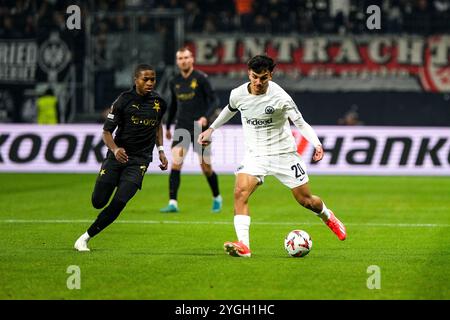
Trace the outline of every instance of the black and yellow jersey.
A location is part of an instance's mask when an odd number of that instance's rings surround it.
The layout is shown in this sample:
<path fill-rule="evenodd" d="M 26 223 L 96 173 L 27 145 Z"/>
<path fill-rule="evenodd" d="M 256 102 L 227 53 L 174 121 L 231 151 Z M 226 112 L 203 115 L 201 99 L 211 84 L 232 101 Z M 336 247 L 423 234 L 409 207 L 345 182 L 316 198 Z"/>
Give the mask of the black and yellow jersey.
<path fill-rule="evenodd" d="M 129 156 L 133 156 L 142 157 L 151 160 L 154 146 L 156 141 L 156 134 L 162 118 L 167 108 L 166 102 L 161 98 L 159 94 L 153 91 L 143 96 L 139 95 L 136 91 L 135 85 L 133 88 L 120 94 L 118 98 L 113 103 L 110 111 L 104 124 L 103 129 L 112 133 L 117 128 L 114 140 L 118 147 L 123 147 Z"/>
<path fill-rule="evenodd" d="M 205 73 L 195 70 L 193 70 L 189 77 L 185 78 L 180 74 L 174 77 L 170 82 L 171 101 L 166 126 L 168 129 L 175 119 L 176 128 L 182 128 L 192 130 L 194 126 L 193 123 L 203 116 L 208 118 L 217 106 L 217 98 Z"/>

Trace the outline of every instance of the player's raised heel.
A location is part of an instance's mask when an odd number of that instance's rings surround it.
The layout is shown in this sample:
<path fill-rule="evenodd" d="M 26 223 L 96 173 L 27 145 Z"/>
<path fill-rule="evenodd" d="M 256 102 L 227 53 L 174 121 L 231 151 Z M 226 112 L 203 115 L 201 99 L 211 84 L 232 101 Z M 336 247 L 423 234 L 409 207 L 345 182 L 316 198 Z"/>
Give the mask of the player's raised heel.
<path fill-rule="evenodd" d="M 177 207 L 175 205 L 171 204 L 169 204 L 169 205 L 165 207 L 160 209 L 160 212 L 163 213 L 175 213 L 179 211 Z"/>
<path fill-rule="evenodd" d="M 237 242 L 225 242 L 224 245 L 224 249 L 230 256 L 237 257 L 251 257 L 251 252 L 250 250 L 244 243 L 236 241 Z"/>
<path fill-rule="evenodd" d="M 329 210 L 331 214 L 330 217 L 327 222 L 325 222 L 328 227 L 334 232 L 341 241 L 345 240 L 347 235 L 346 233 L 346 229 L 344 225 L 334 214 L 331 210 Z"/>

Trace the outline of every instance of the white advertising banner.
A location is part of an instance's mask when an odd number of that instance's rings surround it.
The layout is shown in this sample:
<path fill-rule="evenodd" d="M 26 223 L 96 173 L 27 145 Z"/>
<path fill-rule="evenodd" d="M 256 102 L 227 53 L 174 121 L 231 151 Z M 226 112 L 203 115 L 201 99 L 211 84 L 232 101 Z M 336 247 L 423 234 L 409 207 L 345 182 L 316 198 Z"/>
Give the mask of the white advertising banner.
<path fill-rule="evenodd" d="M 450 128 L 410 127 L 375 127 L 313 126 L 322 142 L 325 150 L 324 158 L 318 163 L 312 163 L 313 148 L 300 134 L 296 128 L 292 127 L 293 134 L 296 139 L 298 151 L 304 159 L 309 174 L 322 174 L 381 175 L 435 175 L 450 176 Z M 0 124 L 0 172 L 98 172 L 102 161 L 107 151 L 101 138 L 102 125 L 87 124 L 47 126 L 10 124 Z M 243 132 L 241 126 L 228 125 L 219 129 L 213 134 L 212 155 L 212 166 L 217 173 L 233 173 L 243 158 L 245 152 Z M 191 147 L 183 165 L 183 173 L 200 173 L 199 159 Z M 159 159 L 155 149 L 154 160 L 149 169 L 149 173 L 162 173 L 158 167 Z M 167 158 L 171 160 L 170 146 L 172 141 L 164 141 Z"/>

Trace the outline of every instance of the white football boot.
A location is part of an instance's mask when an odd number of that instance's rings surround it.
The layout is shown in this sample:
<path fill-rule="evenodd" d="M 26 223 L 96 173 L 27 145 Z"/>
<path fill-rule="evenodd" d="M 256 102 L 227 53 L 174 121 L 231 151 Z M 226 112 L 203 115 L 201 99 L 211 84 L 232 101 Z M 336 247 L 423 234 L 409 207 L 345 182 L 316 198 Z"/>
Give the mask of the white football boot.
<path fill-rule="evenodd" d="M 90 250 L 87 246 L 88 240 L 89 242 L 89 237 L 85 237 L 87 236 L 84 234 L 77 239 L 77 240 L 74 245 L 74 248 L 79 251 L 82 252 L 90 251 Z"/>

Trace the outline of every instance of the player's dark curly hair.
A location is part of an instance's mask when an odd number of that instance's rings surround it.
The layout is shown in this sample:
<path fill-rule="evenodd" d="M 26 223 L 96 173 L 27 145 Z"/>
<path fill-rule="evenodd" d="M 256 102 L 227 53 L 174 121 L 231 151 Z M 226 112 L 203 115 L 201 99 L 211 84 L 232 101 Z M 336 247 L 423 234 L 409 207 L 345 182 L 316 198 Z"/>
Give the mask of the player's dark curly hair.
<path fill-rule="evenodd" d="M 272 72 L 276 65 L 273 59 L 267 56 L 263 55 L 256 55 L 249 60 L 247 64 L 249 70 L 253 70 L 254 72 L 259 73 L 263 72 L 265 70 Z"/>
<path fill-rule="evenodd" d="M 135 69 L 134 72 L 134 77 L 137 78 L 139 77 L 141 71 L 150 70 L 154 71 L 155 70 L 151 65 L 147 64 L 138 64 Z"/>

